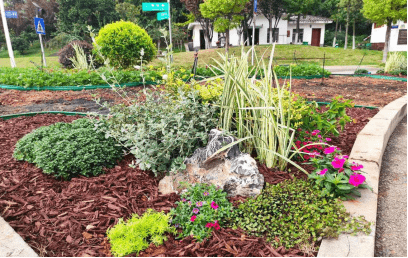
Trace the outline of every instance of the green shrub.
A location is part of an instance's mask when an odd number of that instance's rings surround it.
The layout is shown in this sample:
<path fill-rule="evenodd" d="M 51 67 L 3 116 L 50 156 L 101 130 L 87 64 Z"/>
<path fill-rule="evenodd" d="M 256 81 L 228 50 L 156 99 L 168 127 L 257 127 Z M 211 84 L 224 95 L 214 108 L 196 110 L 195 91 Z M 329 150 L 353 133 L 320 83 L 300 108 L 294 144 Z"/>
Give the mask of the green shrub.
<path fill-rule="evenodd" d="M 92 54 L 93 45 L 85 41 L 81 41 L 75 40 L 77 41 L 72 41 L 66 45 L 58 52 L 59 58 L 58 60 L 61 65 L 66 68 L 73 68 L 72 58 L 76 57 L 76 53 L 74 48 L 73 45 L 76 45 L 82 49 L 87 57 L 88 65 L 90 62 L 89 56 Z"/>
<path fill-rule="evenodd" d="M 391 53 L 390 53 L 385 66 L 384 71 L 388 73 L 392 71 L 401 70 L 407 70 L 407 57 L 403 54 L 399 52 L 393 52 Z"/>
<path fill-rule="evenodd" d="M 20 54 L 23 55 L 24 55 L 29 48 L 29 43 L 25 38 L 21 37 L 14 37 L 12 40 L 13 49 L 19 51 Z"/>
<path fill-rule="evenodd" d="M 140 169 L 145 170 L 152 170 L 156 175 L 161 172 L 170 171 L 176 172 L 181 169 L 185 169 L 184 159 L 195 151 L 198 147 L 202 147 L 207 143 L 208 137 L 207 133 L 212 129 L 216 127 L 216 108 L 212 106 L 201 104 L 195 94 L 191 92 L 185 95 L 182 91 L 178 97 L 167 96 L 158 92 L 143 91 L 146 100 L 143 102 L 136 102 L 130 106 L 118 105 L 109 107 L 111 111 L 109 118 L 101 116 L 99 122 L 107 125 L 106 136 L 115 138 L 125 146 L 135 157 Z M 138 94 L 135 99 L 138 99 Z"/>
<path fill-rule="evenodd" d="M 407 70 L 393 70 L 395 71 L 390 71 L 389 74 L 394 75 L 407 75 Z"/>
<path fill-rule="evenodd" d="M 102 167 L 113 167 L 121 156 L 122 152 L 113 139 L 106 139 L 103 133 L 99 133 L 94 130 L 94 124 L 88 119 L 78 119 L 71 123 L 58 123 L 48 126 L 41 127 L 26 135 L 17 142 L 13 156 L 18 160 L 24 160 L 31 163 L 35 163 L 37 167 L 41 168 L 45 174 L 51 174 L 58 178 L 69 179 L 78 175 L 89 176 L 95 176 L 103 173 Z"/>
<path fill-rule="evenodd" d="M 274 66 L 274 72 L 275 72 L 277 76 L 306 76 L 319 75 L 323 75 L 323 68 L 318 65 L 319 64 L 311 63 L 303 63 L 298 65 L 282 66 Z M 324 75 L 330 75 L 331 73 L 330 71 L 326 70 L 324 70 Z"/>
<path fill-rule="evenodd" d="M 203 103 L 214 103 L 218 102 L 221 96 L 223 91 L 223 87 L 224 83 L 222 79 L 214 79 L 216 80 L 211 80 L 207 82 L 204 84 L 197 83 L 193 86 L 195 90 L 197 90 L 200 97 L 203 101 Z"/>
<path fill-rule="evenodd" d="M 213 185 L 197 184 L 195 186 L 189 187 L 187 191 L 181 194 L 181 201 L 175 203 L 179 205 L 169 213 L 173 216 L 172 223 L 177 228 L 184 230 L 180 233 L 179 237 L 186 237 L 191 235 L 196 239 L 200 241 L 211 235 L 212 230 L 219 230 L 224 224 L 224 218 L 228 217 L 232 208 L 232 204 L 226 199 L 227 193 L 222 191 L 223 190 Z"/>
<path fill-rule="evenodd" d="M 385 71 L 382 69 L 381 69 L 377 71 L 376 74 L 385 74 Z"/>
<path fill-rule="evenodd" d="M 361 218 L 351 218 L 339 199 L 329 199 L 322 196 L 319 188 L 313 182 L 296 179 L 285 181 L 276 185 L 270 185 L 267 183 L 265 188 L 261 194 L 255 199 L 250 199 L 246 202 L 239 205 L 238 209 L 235 209 L 230 219 L 230 223 L 234 228 L 238 227 L 256 236 L 265 236 L 275 247 L 282 246 L 288 249 L 296 246 L 301 249 L 306 248 L 312 243 L 317 241 L 321 237 L 336 237 L 342 232 L 349 232 L 349 231 L 370 233 L 370 223 Z"/>
<path fill-rule="evenodd" d="M 141 55 L 141 50 L 144 50 L 143 60 L 148 61 L 152 60 L 155 56 L 157 52 L 152 40 L 145 30 L 132 22 L 118 21 L 119 22 L 112 23 L 105 26 L 99 31 L 99 35 L 95 38 L 96 44 L 101 47 L 99 49 L 102 55 L 110 60 L 110 64 L 116 67 L 126 68 L 139 63 L 140 65 Z"/>
<path fill-rule="evenodd" d="M 367 74 L 370 72 L 368 70 L 364 69 L 358 69 L 356 70 L 355 70 L 354 74 Z"/>
<path fill-rule="evenodd" d="M 155 246 L 162 245 L 167 239 L 164 233 L 175 233 L 175 229 L 169 225 L 169 215 L 165 215 L 164 212 L 159 213 L 152 210 L 153 209 L 148 209 L 141 217 L 134 213 L 132 217 L 125 222 L 121 218 L 115 226 L 107 230 L 107 236 L 111 245 L 111 252 L 116 256 L 125 256 L 136 252 L 137 256 L 141 250 L 142 251 L 149 247 L 150 243 L 157 245 Z"/>

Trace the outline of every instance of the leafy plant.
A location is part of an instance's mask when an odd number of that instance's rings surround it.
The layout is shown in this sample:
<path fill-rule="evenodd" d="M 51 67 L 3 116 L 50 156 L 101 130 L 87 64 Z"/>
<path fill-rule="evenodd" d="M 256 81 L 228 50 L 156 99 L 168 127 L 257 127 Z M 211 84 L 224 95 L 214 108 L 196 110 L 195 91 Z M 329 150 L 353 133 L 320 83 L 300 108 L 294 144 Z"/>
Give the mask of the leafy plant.
<path fill-rule="evenodd" d="M 98 122 L 106 125 L 106 137 L 111 137 L 122 143 L 135 157 L 140 169 L 145 170 L 151 170 L 157 175 L 161 172 L 170 171 L 175 172 L 179 170 L 185 169 L 184 159 L 193 153 L 196 148 L 204 146 L 207 142 L 208 138 L 207 133 L 216 126 L 216 120 L 214 117 L 216 113 L 216 108 L 209 105 L 202 104 L 198 101 L 197 96 L 193 91 L 187 94 L 181 93 L 176 97 L 146 90 L 142 92 L 147 100 L 143 102 L 134 101 L 129 103 L 129 106 L 122 105 L 108 106 L 111 111 L 110 116 L 106 117 L 101 116 Z M 135 99 L 139 99 L 139 94 Z"/>
<path fill-rule="evenodd" d="M 364 69 L 358 69 L 356 70 L 355 70 L 354 74 L 367 74 L 370 72 L 368 70 Z"/>
<path fill-rule="evenodd" d="M 144 50 L 143 60 L 150 61 L 155 57 L 157 50 L 152 40 L 145 30 L 132 22 L 118 21 L 105 26 L 99 31 L 99 35 L 95 39 L 95 44 L 101 46 L 99 50 L 103 56 L 109 59 L 110 64 L 116 67 L 127 68 L 131 66 L 136 65 L 141 58 L 141 50 Z"/>
<path fill-rule="evenodd" d="M 69 59 L 72 63 L 73 68 L 80 70 L 88 70 L 88 71 L 93 69 L 92 64 L 92 56 L 87 56 L 85 53 L 83 48 L 76 44 L 73 44 L 74 52 L 75 50 L 75 55 L 73 58 L 69 58 Z"/>
<path fill-rule="evenodd" d="M 141 250 L 142 251 L 149 247 L 151 242 L 157 246 L 162 245 L 168 238 L 163 234 L 167 233 L 171 233 L 175 234 L 175 229 L 169 225 L 169 220 L 170 214 L 166 215 L 162 212 L 158 213 L 151 209 L 148 209 L 141 217 L 134 213 L 131 218 L 126 221 L 119 219 L 119 222 L 114 227 L 107 229 L 107 236 L 111 245 L 111 252 L 116 256 L 125 256 L 136 252 L 137 256 Z"/>
<path fill-rule="evenodd" d="M 316 169 L 308 177 L 315 180 L 317 185 L 322 189 L 322 195 L 329 196 L 339 197 L 344 200 L 350 199 L 354 199 L 353 195 L 360 197 L 361 195 L 357 188 L 369 188 L 372 192 L 372 188 L 365 183 L 366 178 L 358 172 L 363 168 L 363 166 L 355 163 L 350 163 L 346 155 L 341 155 L 341 151 L 335 146 L 331 146 L 324 149 L 324 156 L 317 155 L 313 158 L 311 160 Z"/>
<path fill-rule="evenodd" d="M 394 52 L 390 53 L 384 69 L 385 72 L 389 72 L 397 70 L 407 70 L 407 57 L 401 53 L 399 52 Z"/>
<path fill-rule="evenodd" d="M 215 103 L 219 101 L 223 91 L 223 85 L 224 83 L 222 79 L 218 78 L 217 79 L 211 80 L 208 81 L 204 84 L 197 83 L 193 86 L 195 90 L 197 90 L 200 97 L 203 101 L 203 103 Z"/>
<path fill-rule="evenodd" d="M 322 154 L 324 147 L 331 139 L 326 137 L 326 138 L 322 136 L 320 130 L 315 130 L 311 132 L 302 130 L 301 128 L 298 128 L 295 138 L 295 143 L 297 151 L 298 150 L 302 152 L 298 153 L 301 155 L 300 159 L 308 161 L 309 159 L 321 154 Z M 295 149 L 293 146 L 292 149 Z"/>
<path fill-rule="evenodd" d="M 261 194 L 255 199 L 250 199 L 246 202 L 239 205 L 238 209 L 234 210 L 229 220 L 232 227 L 236 228 L 238 227 L 256 236 L 265 236 L 275 247 L 282 246 L 286 248 L 298 247 L 300 249 L 308 247 L 323 237 L 336 237 L 342 232 L 362 232 L 369 234 L 371 224 L 362 218 L 351 218 L 339 199 L 330 199 L 322 196 L 319 187 L 315 185 L 312 181 L 304 181 L 296 178 L 293 180 L 287 180 L 276 185 L 270 185 L 267 183 L 265 188 Z"/>
<path fill-rule="evenodd" d="M 18 160 L 24 160 L 31 163 L 35 163 L 37 167 L 41 168 L 45 174 L 51 174 L 58 178 L 62 178 L 66 180 L 79 175 L 86 176 L 95 176 L 103 173 L 103 167 L 113 167 L 122 154 L 121 147 L 118 147 L 113 139 L 106 139 L 103 133 L 99 133 L 94 130 L 94 124 L 88 119 L 78 119 L 71 123 L 58 123 L 48 126 L 41 127 L 26 135 L 17 142 L 13 155 Z"/>
<path fill-rule="evenodd" d="M 191 235 L 195 238 L 200 241 L 210 236 L 212 230 L 219 230 L 224 224 L 224 218 L 228 217 L 232 209 L 232 204 L 226 199 L 227 193 L 218 188 L 213 185 L 197 184 L 188 188 L 187 191 L 181 194 L 181 201 L 175 203 L 179 206 L 171 210 L 170 214 L 173 218 L 171 223 L 177 228 L 182 229 L 182 231 L 179 236 L 183 238 Z"/>
<path fill-rule="evenodd" d="M 19 36 L 21 37 L 13 37 L 12 42 L 13 48 L 18 51 L 22 55 L 24 55 L 29 48 L 29 43 L 26 38 Z"/>
<path fill-rule="evenodd" d="M 275 72 L 277 76 L 303 76 L 322 75 L 324 74 L 325 76 L 331 74 L 331 72 L 327 70 L 323 70 L 318 64 L 312 63 L 303 63 L 298 65 L 294 64 L 289 66 L 280 66 L 278 65 L 274 66 L 274 72 Z"/>

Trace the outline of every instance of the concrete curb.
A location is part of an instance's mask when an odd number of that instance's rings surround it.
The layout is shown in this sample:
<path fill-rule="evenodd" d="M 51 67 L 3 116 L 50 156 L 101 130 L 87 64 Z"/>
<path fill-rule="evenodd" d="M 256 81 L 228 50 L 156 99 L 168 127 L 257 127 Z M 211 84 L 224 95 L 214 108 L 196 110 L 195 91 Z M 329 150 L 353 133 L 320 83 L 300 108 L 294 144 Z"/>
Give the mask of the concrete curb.
<path fill-rule="evenodd" d="M 407 95 L 392 102 L 383 108 L 370 121 L 358 135 L 350 155 L 350 160 L 363 165 L 367 183 L 373 188 L 373 192 L 367 189 L 360 189 L 362 196 L 354 201 L 345 201 L 344 204 L 347 210 L 351 215 L 356 216 L 363 215 L 367 221 L 374 222 L 371 227 L 372 231 L 370 235 L 359 234 L 355 237 L 348 234 L 341 234 L 338 239 L 323 239 L 317 257 L 374 257 L 376 220 L 377 214 L 377 205 L 379 180 L 382 158 L 389 139 L 395 128 L 407 113 Z"/>
<path fill-rule="evenodd" d="M 0 216 L 0 257 L 39 257 L 28 244 L 22 239 L 20 235 L 16 233 L 12 227 Z"/>

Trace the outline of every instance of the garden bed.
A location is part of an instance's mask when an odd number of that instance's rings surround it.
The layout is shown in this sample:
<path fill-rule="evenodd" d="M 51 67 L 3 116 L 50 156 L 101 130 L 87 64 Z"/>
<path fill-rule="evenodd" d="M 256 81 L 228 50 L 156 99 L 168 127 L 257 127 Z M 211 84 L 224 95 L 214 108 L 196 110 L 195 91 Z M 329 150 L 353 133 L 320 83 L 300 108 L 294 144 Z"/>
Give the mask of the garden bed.
<path fill-rule="evenodd" d="M 142 214 L 148 208 L 168 212 L 179 198 L 176 194 L 162 195 L 158 193 L 159 178 L 154 177 L 153 173 L 130 168 L 131 156 L 127 156 L 112 169 L 106 169 L 106 174 L 91 178 L 82 177 L 62 182 L 42 173 L 40 169 L 29 163 L 15 160 L 12 156 L 16 142 L 22 137 L 36 128 L 58 122 L 70 122 L 81 117 L 58 115 L 39 115 L 32 117 L 20 117 L 4 121 L 0 119 L 0 139 L 2 143 L 0 163 L 0 209 L 4 218 L 40 256 L 111 256 L 105 233 L 108 227 L 113 226 L 122 217 L 127 218 L 133 213 Z M 261 238 L 251 237 L 239 230 L 223 229 L 215 232 L 210 240 L 198 244 L 189 237 L 181 242 L 172 238 L 162 246 L 148 249 L 140 255 L 147 256 L 203 256 L 207 255 L 242 256 L 316 255 L 316 252 L 303 253 L 296 249 L 286 250 L 282 248 L 274 249 Z M 344 154 L 349 154 L 357 134 L 378 111 L 360 108 L 347 109 L 347 114 L 356 120 L 356 123 L 349 123 L 339 137 L 333 139 L 332 143 L 340 147 Z M 304 174 L 292 168 L 291 174 L 274 170 L 259 166 L 259 170 L 265 177 L 266 182 L 276 184 L 295 175 L 304 177 Z"/>

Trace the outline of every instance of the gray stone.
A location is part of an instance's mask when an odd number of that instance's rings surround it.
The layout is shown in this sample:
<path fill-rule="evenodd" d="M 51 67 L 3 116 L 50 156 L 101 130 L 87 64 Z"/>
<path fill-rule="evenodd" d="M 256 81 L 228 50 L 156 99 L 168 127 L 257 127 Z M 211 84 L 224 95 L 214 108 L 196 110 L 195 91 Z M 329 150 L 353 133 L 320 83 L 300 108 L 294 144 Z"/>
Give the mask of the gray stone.
<path fill-rule="evenodd" d="M 179 192 L 183 190 L 185 186 L 180 182 L 186 182 L 190 184 L 201 183 L 213 184 L 222 188 L 228 193 L 228 196 L 234 196 L 238 195 L 245 196 L 255 196 L 259 194 L 263 188 L 264 182 L 264 176 L 260 174 L 255 161 L 249 154 L 241 153 L 237 144 L 215 155 L 214 153 L 226 145 L 236 141 L 233 136 L 224 136 L 220 130 L 212 129 L 209 135 L 209 142 L 205 148 L 200 148 L 195 151 L 193 155 L 185 160 L 186 170 L 180 172 L 175 175 L 167 176 L 160 181 L 159 186 L 159 191 L 164 194 L 175 192 Z"/>

